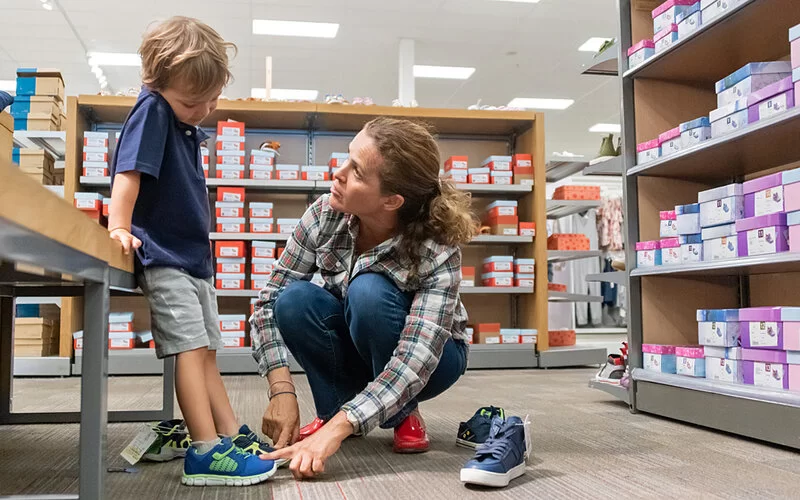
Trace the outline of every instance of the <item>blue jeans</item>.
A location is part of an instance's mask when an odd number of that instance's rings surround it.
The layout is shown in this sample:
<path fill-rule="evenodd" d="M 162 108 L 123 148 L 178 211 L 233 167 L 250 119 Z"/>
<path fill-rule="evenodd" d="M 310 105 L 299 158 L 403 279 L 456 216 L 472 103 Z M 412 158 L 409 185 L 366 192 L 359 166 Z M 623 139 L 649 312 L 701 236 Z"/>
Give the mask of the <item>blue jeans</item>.
<path fill-rule="evenodd" d="M 381 373 L 397 348 L 414 293 L 405 293 L 398 289 L 391 280 L 378 273 L 366 273 L 358 276 L 350 284 L 346 298 L 341 300 L 321 287 L 306 281 L 297 281 L 287 286 L 278 297 L 274 306 L 275 318 L 285 344 L 305 371 L 312 391 L 318 417 L 327 421 Z M 381 427 L 392 428 L 400 424 L 417 407 L 418 402 L 434 398 L 454 384 L 466 370 L 467 347 L 463 342 L 450 339 L 445 344 L 439 363 L 421 392 L 395 415 L 391 416 Z"/>

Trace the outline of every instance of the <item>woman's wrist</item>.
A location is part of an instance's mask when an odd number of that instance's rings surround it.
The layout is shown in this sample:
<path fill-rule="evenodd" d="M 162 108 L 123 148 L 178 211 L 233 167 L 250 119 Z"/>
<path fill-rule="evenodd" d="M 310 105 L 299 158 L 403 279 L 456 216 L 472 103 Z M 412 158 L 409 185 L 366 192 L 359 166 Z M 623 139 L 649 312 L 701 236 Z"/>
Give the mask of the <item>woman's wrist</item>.
<path fill-rule="evenodd" d="M 343 440 L 354 433 L 354 428 L 347 418 L 345 411 L 340 411 L 327 423 L 334 429 L 332 429 L 338 437 Z"/>

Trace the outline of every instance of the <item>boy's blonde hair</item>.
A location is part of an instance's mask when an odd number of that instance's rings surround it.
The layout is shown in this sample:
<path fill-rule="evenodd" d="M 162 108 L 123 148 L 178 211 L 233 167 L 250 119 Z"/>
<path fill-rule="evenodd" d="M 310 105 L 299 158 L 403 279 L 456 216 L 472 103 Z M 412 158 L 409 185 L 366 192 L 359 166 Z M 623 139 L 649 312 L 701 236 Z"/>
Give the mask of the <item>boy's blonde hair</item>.
<path fill-rule="evenodd" d="M 225 41 L 216 31 L 206 24 L 196 19 L 180 16 L 175 16 L 155 26 L 144 35 L 139 51 L 142 61 L 142 82 L 154 90 L 163 90 L 178 83 L 191 95 L 204 96 L 215 91 L 220 91 L 233 79 L 229 68 L 228 50 L 232 49 L 236 53 L 236 44 Z"/>

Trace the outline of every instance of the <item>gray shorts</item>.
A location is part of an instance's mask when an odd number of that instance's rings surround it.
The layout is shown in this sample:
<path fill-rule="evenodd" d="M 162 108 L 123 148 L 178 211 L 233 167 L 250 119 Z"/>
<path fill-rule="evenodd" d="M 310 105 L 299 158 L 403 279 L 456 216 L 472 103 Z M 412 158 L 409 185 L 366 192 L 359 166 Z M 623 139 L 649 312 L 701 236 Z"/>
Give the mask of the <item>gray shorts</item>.
<path fill-rule="evenodd" d="M 151 327 L 158 359 L 205 347 L 211 350 L 217 350 L 223 347 L 219 325 L 217 299 L 211 279 L 205 280 L 194 277 L 179 269 L 165 267 L 145 268 L 138 278 L 139 284 L 149 303 L 151 314 Z"/>

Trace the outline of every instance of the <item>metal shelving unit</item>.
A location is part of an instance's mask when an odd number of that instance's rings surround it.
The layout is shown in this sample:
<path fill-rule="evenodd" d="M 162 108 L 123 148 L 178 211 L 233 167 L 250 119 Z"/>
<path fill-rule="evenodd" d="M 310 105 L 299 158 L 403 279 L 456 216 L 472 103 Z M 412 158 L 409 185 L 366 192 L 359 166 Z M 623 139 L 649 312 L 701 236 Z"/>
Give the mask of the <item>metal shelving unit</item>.
<path fill-rule="evenodd" d="M 590 282 L 605 282 L 614 283 L 618 285 L 625 286 L 627 279 L 627 273 L 624 271 L 615 271 L 613 272 L 609 272 L 594 274 L 587 275 L 586 280 Z"/>
<path fill-rule="evenodd" d="M 478 235 L 472 239 L 471 243 L 476 244 L 533 244 L 534 236 L 513 236 L 491 235 Z"/>
<path fill-rule="evenodd" d="M 547 219 L 556 219 L 569 216 L 574 214 L 578 214 L 594 208 L 598 208 L 601 204 L 600 200 L 561 200 L 551 199 L 547 201 Z"/>
<path fill-rule="evenodd" d="M 546 164 L 546 182 L 556 182 L 565 178 L 583 171 L 587 167 L 589 166 L 589 163 L 585 161 L 551 161 Z"/>
<path fill-rule="evenodd" d="M 630 395 L 628 389 L 617 383 L 608 382 L 594 378 L 589 381 L 588 386 L 591 388 L 597 389 L 607 393 L 619 399 L 627 404 L 630 404 Z"/>
<path fill-rule="evenodd" d="M 581 74 L 585 75 L 606 76 L 618 76 L 619 43 L 615 43 L 599 55 L 596 55 L 590 63 L 583 65 Z"/>
<path fill-rule="evenodd" d="M 14 142 L 17 147 L 35 149 L 43 149 L 49 153 L 55 161 L 63 161 L 66 153 L 66 132 L 62 131 L 40 131 L 18 130 L 14 132 Z"/>
<path fill-rule="evenodd" d="M 602 251 L 560 251 L 548 250 L 548 262 L 555 263 L 587 258 L 602 257 Z"/>
<path fill-rule="evenodd" d="M 608 160 L 594 164 L 590 162 L 589 166 L 585 167 L 582 173 L 585 176 L 597 175 L 604 176 L 621 176 L 623 173 L 623 161 L 621 156 L 619 156 Z"/>
<path fill-rule="evenodd" d="M 550 302 L 572 302 L 579 303 L 598 302 L 602 302 L 603 298 L 600 296 L 596 296 L 554 291 L 548 291 L 548 297 Z"/>
<path fill-rule="evenodd" d="M 288 241 L 291 235 L 290 233 L 227 233 L 214 232 L 210 233 L 210 240 L 231 240 L 236 241 L 240 240 L 251 241 Z M 473 238 L 472 243 L 477 244 L 529 244 L 533 243 L 533 236 L 513 236 L 491 235 L 479 235 Z"/>
<path fill-rule="evenodd" d="M 488 287 L 476 286 L 474 287 L 463 287 L 458 291 L 463 295 L 468 295 L 481 294 L 492 295 L 499 294 L 518 295 L 533 294 L 535 290 L 531 287 Z M 258 297 L 259 290 L 216 290 L 217 297 Z"/>
<path fill-rule="evenodd" d="M 800 160 L 800 108 L 753 123 L 734 133 L 709 140 L 684 151 L 637 166 L 635 146 L 681 123 L 703 116 L 716 106 L 713 82 L 751 62 L 781 60 L 789 52 L 787 34 L 790 27 L 800 24 L 800 11 L 795 0 L 746 0 L 720 17 L 705 23 L 700 30 L 634 69 L 625 71 L 621 80 L 623 145 L 624 149 L 626 242 L 654 239 L 658 236 L 658 214 L 639 212 L 640 207 L 672 206 L 690 201 L 703 186 L 711 188 L 760 173 L 775 172 Z M 642 343 L 679 344 L 696 342 L 695 310 L 702 308 L 728 308 L 796 304 L 793 284 L 800 274 L 800 254 L 785 254 L 629 270 L 629 364 L 632 370 L 630 401 L 632 409 L 781 445 L 800 449 L 800 394 L 749 385 L 724 383 L 642 370 Z M 633 0 L 619 0 L 622 54 L 639 38 L 647 37 L 652 26 L 649 16 L 642 16 Z M 664 89 L 676 90 L 675 99 L 667 101 L 655 97 Z M 632 244 L 625 255 L 628 263 L 637 262 Z"/>

